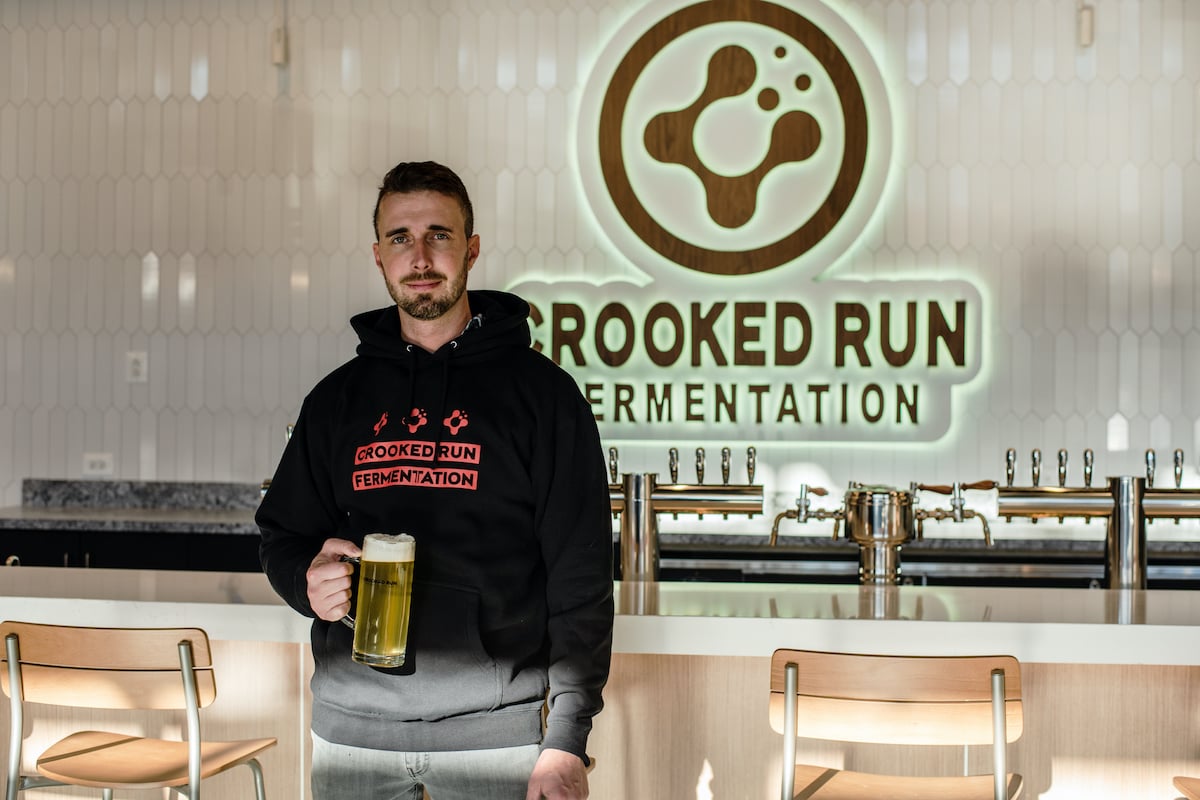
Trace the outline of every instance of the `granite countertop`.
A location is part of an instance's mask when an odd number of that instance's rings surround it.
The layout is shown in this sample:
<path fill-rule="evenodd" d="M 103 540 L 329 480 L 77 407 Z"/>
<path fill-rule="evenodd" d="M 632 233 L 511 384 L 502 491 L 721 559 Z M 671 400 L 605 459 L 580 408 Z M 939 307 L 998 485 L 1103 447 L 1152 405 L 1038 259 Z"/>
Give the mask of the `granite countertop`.
<path fill-rule="evenodd" d="M 177 533 L 209 533 L 259 535 L 259 530 L 252 520 L 260 498 L 260 486 L 253 484 L 209 482 L 195 482 L 25 479 L 22 483 L 22 502 L 20 506 L 0 508 L 0 530 L 109 531 Z"/>
<path fill-rule="evenodd" d="M 0 509 L 0 530 L 104 531 L 260 535 L 253 518 L 261 497 L 261 485 L 249 483 L 32 479 L 22 481 L 22 505 Z M 768 547 L 768 536 L 739 533 L 660 533 L 660 549 L 729 549 L 739 552 L 773 553 L 781 557 L 805 558 L 816 551 L 835 554 L 844 549 L 848 558 L 855 558 L 858 545 L 844 540 L 833 541 L 828 535 L 780 535 L 777 549 Z M 1002 529 L 993 531 L 994 547 L 988 550 L 981 536 L 931 538 L 905 545 L 904 552 L 913 555 L 923 552 L 1052 552 L 1102 557 L 1105 548 L 1101 536 L 1081 540 L 1052 535 L 1041 538 L 1006 539 Z M 1153 526 L 1148 531 L 1147 553 L 1156 554 L 1200 552 L 1200 541 L 1157 539 Z"/>

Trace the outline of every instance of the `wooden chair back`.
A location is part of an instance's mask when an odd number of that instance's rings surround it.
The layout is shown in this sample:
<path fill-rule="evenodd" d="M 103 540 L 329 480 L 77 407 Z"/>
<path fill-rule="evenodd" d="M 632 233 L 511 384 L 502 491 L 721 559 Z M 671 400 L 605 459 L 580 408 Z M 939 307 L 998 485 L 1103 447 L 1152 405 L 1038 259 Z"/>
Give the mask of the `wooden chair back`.
<path fill-rule="evenodd" d="M 119 629 L 107 628 L 83 628 L 10 621 L 0 623 L 0 642 L 16 635 L 19 647 L 20 677 L 25 702 L 105 709 L 186 709 L 188 705 L 180 660 L 179 643 L 190 641 L 199 708 L 210 704 L 216 697 L 215 679 L 207 634 L 197 628 Z M 0 653 L 0 690 L 12 697 L 7 646 Z"/>
<path fill-rule="evenodd" d="M 1021 735 L 1023 722 L 1019 662 L 1011 656 L 895 656 L 834 653 L 781 649 L 774 653 L 771 666 L 770 723 L 777 732 L 785 731 L 785 672 L 788 664 L 797 664 L 797 707 L 795 736 L 853 742 L 930 745 L 993 744 L 992 674 L 1000 669 L 1004 676 L 1005 740 L 1013 742 Z"/>

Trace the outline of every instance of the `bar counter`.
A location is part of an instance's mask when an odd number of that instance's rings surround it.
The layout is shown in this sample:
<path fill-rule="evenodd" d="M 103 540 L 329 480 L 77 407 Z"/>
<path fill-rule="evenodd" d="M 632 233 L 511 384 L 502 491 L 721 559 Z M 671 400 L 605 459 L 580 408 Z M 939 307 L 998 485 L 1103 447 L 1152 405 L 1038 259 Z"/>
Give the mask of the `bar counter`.
<path fill-rule="evenodd" d="M 1027 779 L 1027 797 L 1172 797 L 1172 774 L 1200 774 L 1200 592 L 912 586 L 881 589 L 853 586 L 710 583 L 618 584 L 613 673 L 591 743 L 599 766 L 591 777 L 593 797 L 774 797 L 779 761 L 778 738 L 766 724 L 769 654 L 779 647 L 901 654 L 1006 653 L 1021 660 L 1026 715 L 1024 736 L 1011 749 L 1013 762 Z M 282 604 L 261 574 L 17 567 L 0 569 L 0 618 L 88 625 L 201 626 L 213 638 L 221 697 L 212 709 L 212 736 L 278 735 L 281 745 L 264 760 L 271 795 L 305 797 L 309 621 Z M 800 748 L 806 758 L 864 769 L 916 769 L 919 752 L 878 755 L 856 746 L 811 742 Z M 938 758 L 975 772 L 988 770 L 985 747 Z"/>

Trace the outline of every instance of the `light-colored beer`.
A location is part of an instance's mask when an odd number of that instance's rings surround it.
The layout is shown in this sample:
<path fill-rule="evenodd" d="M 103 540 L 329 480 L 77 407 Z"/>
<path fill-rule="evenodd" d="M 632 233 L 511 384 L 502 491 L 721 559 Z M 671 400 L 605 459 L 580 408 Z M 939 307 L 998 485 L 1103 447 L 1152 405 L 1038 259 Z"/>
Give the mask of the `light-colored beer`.
<path fill-rule="evenodd" d="M 410 611 L 415 542 L 410 535 L 369 534 L 364 540 L 360 568 L 358 596 L 354 628 L 353 659 L 374 666 L 397 667 L 404 664 Z"/>

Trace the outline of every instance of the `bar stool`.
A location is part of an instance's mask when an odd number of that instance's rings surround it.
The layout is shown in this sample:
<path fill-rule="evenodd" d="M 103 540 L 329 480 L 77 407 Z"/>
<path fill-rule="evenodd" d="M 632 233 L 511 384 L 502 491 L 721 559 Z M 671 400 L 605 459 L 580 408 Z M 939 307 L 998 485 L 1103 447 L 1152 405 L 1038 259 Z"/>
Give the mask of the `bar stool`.
<path fill-rule="evenodd" d="M 1014 800 L 1022 790 L 1022 777 L 1007 770 L 1007 744 L 1020 737 L 1023 723 L 1019 663 L 1012 656 L 979 656 L 947 657 L 862 655 L 781 649 L 771 657 L 770 718 L 772 727 L 783 734 L 782 799 L 865 800 L 882 797 L 897 800 Z M 961 776 L 894 776 L 796 764 L 796 736 L 849 742 L 915 745 L 949 745 L 992 744 L 993 774 Z"/>
<path fill-rule="evenodd" d="M 1178 789 L 1187 800 L 1200 800 L 1200 778 L 1187 777 L 1183 776 L 1176 776 L 1173 780 L 1175 788 Z"/>
<path fill-rule="evenodd" d="M 278 743 L 274 737 L 222 742 L 201 740 L 199 709 L 215 700 L 216 684 L 207 635 L 201 629 L 100 628 L 51 625 L 7 621 L 0 624 L 6 669 L 0 676 L 0 686 L 12 704 L 6 800 L 17 800 L 18 792 L 39 787 L 66 785 L 101 788 L 105 800 L 111 800 L 113 788 L 171 788 L 193 800 L 199 799 L 201 780 L 243 764 L 252 770 L 258 800 L 264 800 L 263 774 L 256 756 Z M 69 735 L 52 745 L 36 759 L 37 775 L 21 775 L 24 706 L 28 703 L 117 710 L 185 710 L 187 740 L 176 741 L 105 731 L 82 731 Z"/>

